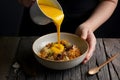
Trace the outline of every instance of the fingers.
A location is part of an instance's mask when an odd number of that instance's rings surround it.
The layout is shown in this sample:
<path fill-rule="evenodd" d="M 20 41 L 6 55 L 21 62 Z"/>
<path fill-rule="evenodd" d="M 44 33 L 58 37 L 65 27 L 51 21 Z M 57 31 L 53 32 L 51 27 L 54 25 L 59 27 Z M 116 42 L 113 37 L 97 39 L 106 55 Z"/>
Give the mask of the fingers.
<path fill-rule="evenodd" d="M 94 51 L 96 46 L 96 39 L 93 33 L 94 32 L 90 32 L 89 30 L 87 41 L 89 45 L 89 48 L 88 53 L 86 57 L 83 61 L 83 63 L 86 63 L 88 60 L 89 62 L 89 60 L 93 54 Z"/>

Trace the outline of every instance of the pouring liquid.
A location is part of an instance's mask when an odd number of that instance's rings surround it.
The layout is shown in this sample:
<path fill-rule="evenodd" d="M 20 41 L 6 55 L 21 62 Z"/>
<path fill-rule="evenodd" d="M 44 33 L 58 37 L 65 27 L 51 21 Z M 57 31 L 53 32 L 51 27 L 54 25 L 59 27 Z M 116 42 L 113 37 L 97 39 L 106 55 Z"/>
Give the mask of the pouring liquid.
<path fill-rule="evenodd" d="M 58 39 L 58 45 L 60 42 L 60 29 L 62 22 L 64 18 L 64 15 L 62 11 L 56 8 L 49 6 L 44 5 L 40 5 L 41 10 L 43 11 L 45 15 L 52 19 L 57 29 Z"/>
<path fill-rule="evenodd" d="M 60 43 L 60 28 L 64 18 L 64 14 L 63 11 L 57 8 L 53 5 L 52 4 L 50 5 L 51 4 L 46 2 L 42 3 L 44 2 L 40 3 L 38 1 L 39 5 L 39 6 L 43 13 L 48 17 L 53 20 L 54 23 L 57 29 L 57 34 L 58 38 L 57 36 L 58 42 L 59 45 Z M 41 0 L 39 0 L 39 1 L 40 1 Z"/>
<path fill-rule="evenodd" d="M 63 11 L 59 9 L 54 5 L 48 1 L 46 0 L 43 1 L 41 0 L 42 2 L 39 2 L 40 0 L 38 0 L 38 4 L 38 5 L 41 10 L 48 18 L 52 19 L 52 20 L 54 23 L 56 27 L 57 31 L 57 35 L 58 43 L 52 47 L 53 51 L 56 51 L 60 53 L 64 50 L 64 46 L 61 44 L 60 43 L 60 28 L 63 21 L 64 17 Z"/>

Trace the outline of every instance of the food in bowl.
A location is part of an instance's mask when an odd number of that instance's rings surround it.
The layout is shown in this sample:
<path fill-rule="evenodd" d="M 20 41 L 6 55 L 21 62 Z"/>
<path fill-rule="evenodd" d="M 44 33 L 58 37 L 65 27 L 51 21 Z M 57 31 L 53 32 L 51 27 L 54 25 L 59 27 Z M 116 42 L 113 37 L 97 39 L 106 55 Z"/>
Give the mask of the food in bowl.
<path fill-rule="evenodd" d="M 40 57 L 44 59 L 56 61 L 66 61 L 71 60 L 75 58 L 80 56 L 81 54 L 80 49 L 75 45 L 70 43 L 69 41 L 65 40 L 61 40 L 59 45 L 58 42 L 53 42 L 49 43 L 44 47 L 41 49 L 38 55 Z"/>
<path fill-rule="evenodd" d="M 88 44 L 85 40 L 74 34 L 69 33 L 61 32 L 60 39 L 63 40 L 67 40 L 68 42 L 68 43 L 72 44 L 73 47 L 75 45 L 78 49 L 79 47 L 80 52 L 80 56 L 77 57 L 71 60 L 62 61 L 58 60 L 52 60 L 44 58 L 41 58 L 40 55 L 40 51 L 47 45 L 52 43 L 56 43 L 57 41 L 57 33 L 52 33 L 42 36 L 35 40 L 32 47 L 34 54 L 35 57 L 39 63 L 46 67 L 51 69 L 62 70 L 72 68 L 80 64 L 85 58 L 87 54 L 87 52 L 89 48 Z"/>

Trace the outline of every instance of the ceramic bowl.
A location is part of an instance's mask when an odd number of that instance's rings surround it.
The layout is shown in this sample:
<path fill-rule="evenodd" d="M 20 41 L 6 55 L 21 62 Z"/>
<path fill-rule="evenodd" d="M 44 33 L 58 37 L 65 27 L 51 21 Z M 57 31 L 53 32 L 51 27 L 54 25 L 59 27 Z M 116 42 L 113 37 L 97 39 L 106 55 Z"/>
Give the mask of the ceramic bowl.
<path fill-rule="evenodd" d="M 32 48 L 36 59 L 43 65 L 48 68 L 59 70 L 67 69 L 72 68 L 80 64 L 84 59 L 87 53 L 89 46 L 88 48 L 88 44 L 87 42 L 76 35 L 74 34 L 61 32 L 61 36 L 60 39 L 63 40 L 61 39 L 67 40 L 72 44 L 77 45 L 80 50 L 82 55 L 74 59 L 66 61 L 53 61 L 40 58 L 38 55 L 40 51 L 43 47 L 49 43 L 53 42 L 57 42 L 57 33 L 52 33 L 42 36 L 35 40 L 35 42 L 33 44 Z"/>

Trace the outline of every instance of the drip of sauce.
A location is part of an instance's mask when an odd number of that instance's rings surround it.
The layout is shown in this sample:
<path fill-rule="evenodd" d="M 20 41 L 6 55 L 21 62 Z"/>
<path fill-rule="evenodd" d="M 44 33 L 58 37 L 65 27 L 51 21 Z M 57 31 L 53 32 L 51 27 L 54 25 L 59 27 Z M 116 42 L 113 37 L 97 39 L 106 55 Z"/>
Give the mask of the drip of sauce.
<path fill-rule="evenodd" d="M 64 14 L 62 10 L 58 9 L 54 4 L 50 3 L 50 1 L 44 0 L 38 0 L 38 5 L 42 12 L 48 17 L 53 20 L 53 21 L 55 25 L 57 30 L 57 35 L 58 43 L 60 46 L 60 29 L 62 22 L 64 18 Z M 40 3 L 40 1 L 41 1 L 41 2 Z"/>

